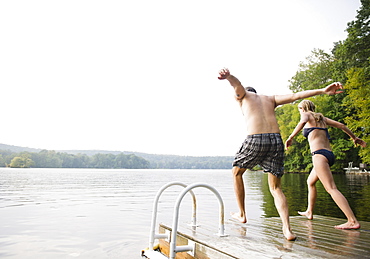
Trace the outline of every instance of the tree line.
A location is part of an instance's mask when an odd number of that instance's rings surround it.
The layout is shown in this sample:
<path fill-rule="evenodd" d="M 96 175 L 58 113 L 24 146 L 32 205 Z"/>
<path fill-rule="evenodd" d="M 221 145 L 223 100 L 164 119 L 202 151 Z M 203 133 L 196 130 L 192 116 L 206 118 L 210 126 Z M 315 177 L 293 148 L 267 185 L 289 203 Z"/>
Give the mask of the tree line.
<path fill-rule="evenodd" d="M 334 43 L 331 54 L 317 48 L 299 65 L 299 69 L 289 82 L 289 88 L 294 92 L 320 88 L 333 82 L 339 81 L 344 85 L 345 93 L 332 96 L 317 96 L 310 98 L 316 105 L 316 112 L 322 113 L 327 117 L 346 124 L 356 135 L 364 140 L 370 145 L 370 136 L 369 132 L 370 124 L 370 30 L 369 22 L 370 6 L 370 0 L 361 0 L 362 5 L 358 11 L 355 20 L 347 24 L 347 30 L 348 34 L 345 40 Z M 343 171 L 343 167 L 347 167 L 349 161 L 357 165 L 363 163 L 370 164 L 370 153 L 368 147 L 364 148 L 355 147 L 353 143 L 345 133 L 338 129 L 329 127 L 332 148 L 336 158 L 336 162 L 332 168 L 333 171 Z M 301 171 L 306 172 L 312 170 L 312 163 L 308 142 L 302 135 L 295 138 L 295 143 L 286 154 L 285 165 L 285 171 Z M 277 117 L 283 140 L 287 139 L 300 119 L 297 103 L 276 108 Z"/>
<path fill-rule="evenodd" d="M 130 169 L 149 168 L 150 162 L 133 154 L 126 154 L 120 153 L 116 155 L 110 154 L 103 154 L 99 153 L 92 156 L 89 156 L 85 154 L 71 154 L 45 150 L 38 152 L 28 152 L 26 151 L 17 153 L 5 150 L 0 150 L 0 166 L 4 167 L 23 168 L 35 167 L 36 168 L 109 168 L 118 169 L 123 168 Z"/>
<path fill-rule="evenodd" d="M 198 157 L 188 156 L 166 155 L 160 155 L 141 153 L 118 152 L 102 151 L 104 153 L 96 153 L 96 151 L 86 151 L 88 154 L 77 153 L 70 151 L 72 153 L 43 150 L 36 152 L 25 151 L 17 152 L 9 150 L 0 150 L 0 167 L 25 168 L 87 168 L 140 169 L 226 169 L 230 169 L 233 157 Z"/>
<path fill-rule="evenodd" d="M 139 155 L 150 161 L 150 168 L 157 169 L 231 169 L 233 160 L 233 156 L 202 156 L 198 157 L 194 156 L 188 156 L 166 155 L 157 155 L 145 154 L 143 153 Z"/>

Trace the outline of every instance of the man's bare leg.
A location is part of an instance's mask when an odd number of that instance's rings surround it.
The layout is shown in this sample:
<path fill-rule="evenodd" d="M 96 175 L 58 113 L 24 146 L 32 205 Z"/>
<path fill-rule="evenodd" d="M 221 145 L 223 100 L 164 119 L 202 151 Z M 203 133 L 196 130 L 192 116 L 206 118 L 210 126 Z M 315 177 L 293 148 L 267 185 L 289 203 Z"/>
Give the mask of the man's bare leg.
<path fill-rule="evenodd" d="M 243 174 L 246 170 L 247 169 L 236 167 L 235 165 L 232 170 L 233 175 L 234 189 L 236 197 L 236 199 L 239 209 L 239 213 L 232 213 L 231 216 L 242 223 L 246 223 L 247 221 L 245 209 L 245 192 L 243 178 Z"/>
<path fill-rule="evenodd" d="M 268 180 L 270 191 L 274 199 L 276 209 L 277 209 L 283 224 L 283 233 L 286 239 L 290 241 L 292 241 L 296 239 L 296 237 L 291 230 L 289 219 L 289 214 L 287 201 L 285 196 L 281 188 L 281 178 L 279 178 L 270 173 L 268 173 Z"/>
<path fill-rule="evenodd" d="M 307 180 L 308 190 L 308 203 L 307 210 L 304 212 L 298 212 L 300 215 L 305 216 L 309 219 L 312 220 L 313 218 L 313 209 L 314 209 L 317 196 L 316 182 L 319 180 L 316 173 L 314 169 L 313 169 L 310 174 Z"/>

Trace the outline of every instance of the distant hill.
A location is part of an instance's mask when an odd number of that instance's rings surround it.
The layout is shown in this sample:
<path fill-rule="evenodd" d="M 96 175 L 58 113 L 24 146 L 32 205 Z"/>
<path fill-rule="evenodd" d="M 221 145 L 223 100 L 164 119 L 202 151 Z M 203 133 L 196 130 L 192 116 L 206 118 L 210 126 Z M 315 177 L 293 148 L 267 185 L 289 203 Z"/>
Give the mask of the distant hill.
<path fill-rule="evenodd" d="M 141 157 L 150 162 L 150 168 L 167 169 L 230 169 L 233 158 L 232 156 L 203 156 L 199 157 L 195 156 L 182 156 L 174 155 L 152 154 L 143 153 L 139 152 L 121 151 L 97 150 L 54 150 L 57 152 L 70 154 L 75 155 L 80 154 L 84 154 L 88 156 L 93 156 L 97 154 L 110 154 L 117 155 L 122 153 L 125 154 L 133 154 L 139 157 Z M 15 153 L 24 152 L 33 152 L 38 153 L 43 149 L 39 149 L 24 147 L 2 144 L 0 144 L 0 150 L 8 150 Z"/>
<path fill-rule="evenodd" d="M 0 144 L 0 150 L 8 150 L 12 152 L 18 153 L 21 152 L 39 152 L 43 149 L 39 149 L 24 147 L 16 146 L 4 144 Z"/>

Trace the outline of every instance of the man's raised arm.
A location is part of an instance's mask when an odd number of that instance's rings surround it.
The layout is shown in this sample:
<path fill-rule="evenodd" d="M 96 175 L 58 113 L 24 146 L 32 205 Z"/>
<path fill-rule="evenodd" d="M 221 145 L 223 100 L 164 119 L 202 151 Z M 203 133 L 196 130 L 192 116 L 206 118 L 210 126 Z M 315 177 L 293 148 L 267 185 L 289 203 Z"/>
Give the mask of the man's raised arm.
<path fill-rule="evenodd" d="M 343 89 L 343 87 L 341 83 L 337 82 L 331 84 L 326 87 L 321 89 L 309 90 L 299 92 L 291 94 L 283 95 L 277 95 L 275 96 L 275 100 L 276 106 L 285 104 L 293 102 L 297 100 L 323 94 L 332 95 L 338 94 L 344 92 L 339 90 L 339 89 Z"/>
<path fill-rule="evenodd" d="M 219 70 L 219 75 L 218 79 L 222 80 L 227 79 L 233 88 L 234 88 L 237 101 L 238 100 L 240 100 L 245 96 L 246 92 L 245 88 L 243 87 L 241 83 L 235 76 L 231 75 L 229 70 L 226 68 Z"/>

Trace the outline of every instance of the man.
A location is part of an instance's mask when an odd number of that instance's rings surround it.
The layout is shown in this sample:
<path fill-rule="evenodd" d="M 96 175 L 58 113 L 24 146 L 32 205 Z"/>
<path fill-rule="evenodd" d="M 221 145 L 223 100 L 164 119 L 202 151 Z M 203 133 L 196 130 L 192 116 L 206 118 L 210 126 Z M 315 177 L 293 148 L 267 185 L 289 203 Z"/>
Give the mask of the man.
<path fill-rule="evenodd" d="M 337 91 L 343 88 L 340 83 L 334 83 L 322 89 L 304 91 L 292 94 L 267 96 L 257 94 L 254 88 L 250 87 L 244 88 L 241 83 L 237 78 L 230 74 L 229 70 L 225 68 L 219 71 L 219 75 L 218 79 L 222 80 L 227 79 L 235 91 L 235 98 L 239 103 L 247 125 L 247 137 L 234 159 L 232 172 L 237 203 L 239 208 L 239 213 L 233 213 L 232 217 L 243 223 L 247 222 L 245 207 L 245 195 L 244 184 L 242 176 L 246 169 L 251 169 L 258 164 L 261 165 L 265 172 L 269 172 L 268 177 L 269 188 L 272 195 L 283 225 L 283 234 L 287 240 L 296 240 L 295 234 L 291 231 L 287 201 L 285 196 L 281 188 L 281 178 L 283 174 L 284 145 L 280 135 L 280 132 L 275 113 L 275 108 L 280 105 L 286 104 L 301 99 L 323 94 L 333 95 L 344 91 Z"/>

